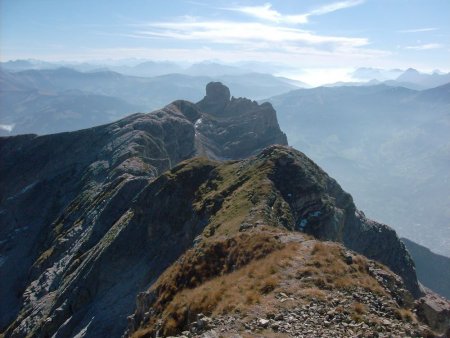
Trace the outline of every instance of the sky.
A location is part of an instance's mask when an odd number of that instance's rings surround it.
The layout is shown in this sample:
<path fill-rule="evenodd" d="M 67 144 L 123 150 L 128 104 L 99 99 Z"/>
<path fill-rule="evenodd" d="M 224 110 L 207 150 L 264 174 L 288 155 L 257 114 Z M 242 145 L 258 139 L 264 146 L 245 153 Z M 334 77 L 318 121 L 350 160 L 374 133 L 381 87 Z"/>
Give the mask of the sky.
<path fill-rule="evenodd" d="M 49 61 L 80 61 L 130 59 L 167 60 L 179 62 L 198 62 L 206 60 L 215 60 L 227 63 L 254 61 L 285 65 L 293 77 L 297 69 L 305 76 L 310 72 L 317 74 L 324 73 L 344 81 L 348 70 L 358 67 L 397 68 L 405 69 L 411 67 L 424 71 L 441 70 L 450 72 L 450 0 L 282 0 L 274 1 L 130 0 L 0 0 L 0 57 L 2 61 L 21 59 L 37 59 Z"/>

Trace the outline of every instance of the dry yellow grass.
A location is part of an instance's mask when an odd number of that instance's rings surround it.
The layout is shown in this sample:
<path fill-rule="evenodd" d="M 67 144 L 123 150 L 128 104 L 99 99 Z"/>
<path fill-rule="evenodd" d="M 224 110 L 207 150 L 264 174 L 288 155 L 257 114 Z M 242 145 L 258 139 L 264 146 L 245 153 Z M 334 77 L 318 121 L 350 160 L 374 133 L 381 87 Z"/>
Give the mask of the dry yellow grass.
<path fill-rule="evenodd" d="M 243 313 L 250 306 L 258 303 L 263 295 L 276 289 L 279 283 L 279 279 L 274 275 L 273 271 L 277 271 L 291 256 L 294 249 L 295 251 L 295 244 L 290 244 L 269 254 L 265 257 L 261 259 L 253 261 L 247 265 L 233 272 L 212 279 L 195 288 L 189 289 L 185 289 L 177 294 L 163 312 L 163 326 L 162 330 L 163 334 L 168 335 L 176 333 L 190 321 L 195 319 L 196 314 L 203 313 L 211 315 L 220 314 L 224 314 L 236 311 Z"/>
<path fill-rule="evenodd" d="M 351 290 L 360 287 L 379 294 L 385 294 L 384 290 L 374 278 L 367 274 L 367 259 L 358 255 L 354 255 L 352 264 L 347 264 L 344 259 L 344 250 L 340 245 L 330 242 L 316 242 L 311 251 L 311 256 L 308 262 L 297 271 L 297 278 L 302 279 L 306 278 L 308 282 L 313 284 L 322 289 L 331 289 L 335 288 Z"/>
<path fill-rule="evenodd" d="M 167 270 L 163 274 L 150 290 L 156 295 L 156 300 L 151 307 L 160 314 L 163 320 L 162 332 L 167 335 L 176 333 L 194 319 L 197 313 L 213 314 L 226 313 L 234 311 L 241 311 L 247 307 L 259 302 L 261 296 L 272 291 L 278 286 L 279 280 L 276 274 L 291 256 L 294 244 L 281 244 L 270 232 L 258 231 L 247 233 L 241 233 L 231 238 L 207 241 L 195 249 L 190 250 L 176 263 Z M 154 330 L 155 322 L 150 322 L 146 329 L 135 332 L 134 337 L 144 337 L 150 335 Z"/>
<path fill-rule="evenodd" d="M 298 291 L 297 294 L 309 300 L 324 300 L 326 297 L 326 293 L 318 288 L 316 287 L 306 287 L 308 288 L 303 288 Z"/>

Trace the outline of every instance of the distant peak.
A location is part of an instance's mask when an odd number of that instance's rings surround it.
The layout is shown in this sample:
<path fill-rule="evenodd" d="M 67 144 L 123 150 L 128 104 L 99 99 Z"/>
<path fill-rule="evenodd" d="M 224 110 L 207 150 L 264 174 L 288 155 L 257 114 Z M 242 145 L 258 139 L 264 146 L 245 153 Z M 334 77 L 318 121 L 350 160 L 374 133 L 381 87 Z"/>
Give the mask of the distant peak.
<path fill-rule="evenodd" d="M 408 68 L 405 72 L 406 73 L 417 73 L 417 74 L 420 72 L 415 69 L 413 68 Z"/>
<path fill-rule="evenodd" d="M 418 81 L 416 80 L 424 75 L 419 72 L 419 71 L 413 68 L 409 68 L 397 78 L 398 81 L 402 81 L 411 82 Z"/>

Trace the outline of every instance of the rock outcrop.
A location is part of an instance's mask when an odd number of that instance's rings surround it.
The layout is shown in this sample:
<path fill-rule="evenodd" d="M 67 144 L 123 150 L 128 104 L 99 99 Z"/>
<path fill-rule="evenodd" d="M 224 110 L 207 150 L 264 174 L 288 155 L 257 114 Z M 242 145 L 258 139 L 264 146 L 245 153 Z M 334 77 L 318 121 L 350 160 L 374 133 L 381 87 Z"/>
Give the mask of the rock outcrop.
<path fill-rule="evenodd" d="M 219 82 L 212 82 L 207 85 L 205 98 L 196 104 L 203 116 L 197 120 L 195 124 L 198 137 L 202 144 L 200 153 L 211 158 L 222 159 L 241 159 L 256 154 L 265 147 L 274 144 L 287 145 L 286 135 L 280 131 L 275 111 L 271 104 L 265 103 L 260 105 L 256 102 L 245 98 L 230 98 L 230 92 L 228 88 Z"/>
<path fill-rule="evenodd" d="M 225 108 L 229 103 L 231 95 L 229 89 L 220 82 L 210 82 L 206 87 L 206 95 L 197 105 L 201 110 L 209 113 L 215 115 L 219 115 L 224 112 Z"/>
<path fill-rule="evenodd" d="M 412 294 L 417 297 L 421 294 L 417 281 L 414 264 L 403 244 L 397 236 L 394 230 L 387 226 L 368 219 L 364 215 L 361 211 L 357 210 L 350 195 L 342 190 L 338 183 L 330 177 L 313 162 L 303 154 L 299 152 L 278 147 L 272 147 L 264 151 L 261 156 L 271 158 L 275 163 L 274 169 L 270 176 L 276 187 L 290 207 L 292 217 L 287 225 L 290 228 L 302 231 L 311 234 L 320 239 L 342 242 L 345 246 L 369 258 L 374 259 L 386 265 L 403 278 L 405 283 Z"/>
<path fill-rule="evenodd" d="M 338 184 L 302 153 L 286 146 L 286 137 L 279 129 L 275 112 L 269 103 L 261 105 L 246 99 L 230 99 L 229 91 L 221 84 L 209 84 L 205 99 L 196 104 L 179 100 L 151 114 L 136 114 L 112 124 L 76 132 L 43 136 L 27 135 L 0 139 L 0 281 L 0 316 L 1 329 L 6 337 L 122 336 L 127 327 L 127 317 L 134 312 L 136 298 L 140 291 L 138 311 L 130 320 L 130 333 L 140 330 L 141 325 L 158 319 L 179 285 L 196 286 L 220 274 L 227 274 L 237 269 L 312 235 L 321 240 L 338 241 L 353 251 L 342 248 L 335 251 L 345 264 L 338 272 L 325 271 L 331 279 L 335 272 L 341 277 L 354 273 L 355 281 L 367 282 L 395 302 L 392 309 L 410 306 L 410 294 L 416 297 L 420 294 L 412 260 L 393 230 L 388 227 L 369 220 L 354 205 L 351 196 L 343 191 Z M 186 262 L 186 251 L 193 247 L 202 249 L 188 259 L 185 271 L 173 286 L 169 277 L 159 309 L 153 310 L 154 293 L 145 291 L 164 284 L 154 282 L 172 272 L 177 275 L 175 262 Z M 320 261 L 313 271 L 323 289 L 338 285 L 322 275 Z M 351 265 L 362 260 L 354 251 L 384 264 L 402 278 L 403 282 L 390 271 L 376 263 Z M 209 251 L 211 243 L 216 243 L 209 257 L 217 257 L 212 262 L 200 254 Z M 365 287 L 343 281 L 341 286 Z M 282 145 L 267 147 L 274 142 Z"/>

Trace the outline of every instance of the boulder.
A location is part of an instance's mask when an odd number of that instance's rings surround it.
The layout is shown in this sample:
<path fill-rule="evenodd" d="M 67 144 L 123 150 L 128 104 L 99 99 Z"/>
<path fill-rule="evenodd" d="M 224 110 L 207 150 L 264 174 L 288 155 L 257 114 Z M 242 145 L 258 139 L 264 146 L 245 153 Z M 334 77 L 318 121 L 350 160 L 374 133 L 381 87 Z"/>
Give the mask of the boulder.
<path fill-rule="evenodd" d="M 445 298 L 441 297 L 429 289 L 425 289 L 426 294 L 422 297 L 416 301 L 415 307 L 418 318 L 425 323 L 432 329 L 437 332 L 441 334 L 450 333 L 450 301 L 446 300 Z"/>

